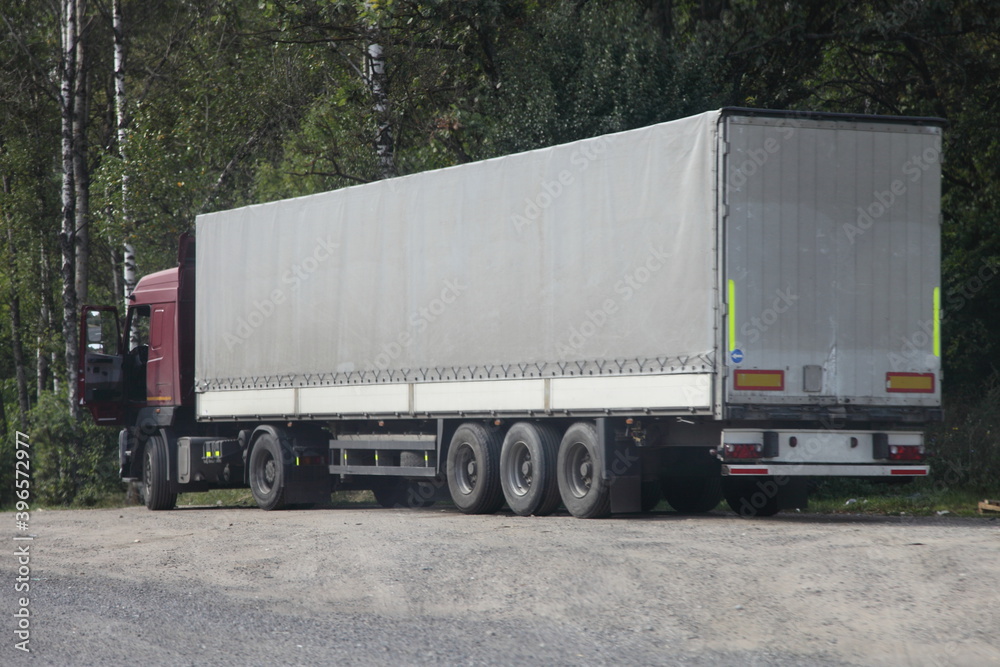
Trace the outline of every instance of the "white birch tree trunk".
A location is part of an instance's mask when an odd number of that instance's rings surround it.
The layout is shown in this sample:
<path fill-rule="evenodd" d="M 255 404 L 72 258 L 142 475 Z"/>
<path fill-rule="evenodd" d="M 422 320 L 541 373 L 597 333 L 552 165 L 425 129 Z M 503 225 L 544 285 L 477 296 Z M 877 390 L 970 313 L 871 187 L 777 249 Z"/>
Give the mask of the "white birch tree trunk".
<path fill-rule="evenodd" d="M 45 343 L 44 332 L 52 329 L 51 288 L 51 280 L 48 256 L 43 244 L 40 252 L 39 275 L 39 285 L 41 293 L 41 302 L 39 314 L 39 333 L 36 339 L 36 360 L 37 378 L 36 395 L 40 396 L 43 392 L 51 387 L 50 377 L 51 369 L 50 362 L 51 350 Z"/>
<path fill-rule="evenodd" d="M 60 84 L 61 140 L 62 181 L 61 188 L 61 231 L 60 236 L 62 292 L 62 322 L 69 414 L 76 420 L 79 416 L 77 377 L 78 372 L 76 271 L 75 266 L 76 255 L 75 248 L 76 205 L 74 170 L 74 138 L 76 91 L 75 81 L 77 70 L 76 58 L 77 50 L 76 45 L 78 32 L 76 0 L 62 0 L 62 26 Z"/>
<path fill-rule="evenodd" d="M 75 42 L 76 48 L 75 96 L 73 120 L 73 146 L 74 164 L 73 169 L 75 192 L 75 287 L 77 304 L 87 303 L 89 292 L 89 263 L 90 253 L 89 220 L 90 216 L 88 151 L 87 128 L 89 120 L 89 75 L 87 63 L 86 43 L 84 21 L 86 14 L 87 0 L 76 0 L 77 29 Z"/>
<path fill-rule="evenodd" d="M 137 283 L 137 272 L 136 255 L 134 247 L 127 239 L 131 229 L 131 220 L 129 208 L 129 167 L 127 158 L 128 120 L 126 109 L 124 30 L 124 19 L 122 9 L 122 0 L 114 0 L 113 9 L 114 59 L 115 100 L 118 148 L 122 169 L 121 181 L 122 201 L 121 217 L 126 236 L 126 240 L 123 245 L 123 267 L 122 271 L 125 309 L 129 306 L 129 299 Z M 134 348 L 139 344 L 137 332 L 134 328 L 129 333 L 129 349 Z"/>
<path fill-rule="evenodd" d="M 379 34 L 377 28 L 371 28 L 368 35 L 372 41 L 367 47 L 367 70 L 368 84 L 372 95 L 374 112 L 377 124 L 376 151 L 380 178 L 384 179 L 396 176 L 396 170 L 394 158 L 394 148 L 389 117 L 388 81 L 386 74 L 386 66 L 383 48 L 376 40 Z"/>

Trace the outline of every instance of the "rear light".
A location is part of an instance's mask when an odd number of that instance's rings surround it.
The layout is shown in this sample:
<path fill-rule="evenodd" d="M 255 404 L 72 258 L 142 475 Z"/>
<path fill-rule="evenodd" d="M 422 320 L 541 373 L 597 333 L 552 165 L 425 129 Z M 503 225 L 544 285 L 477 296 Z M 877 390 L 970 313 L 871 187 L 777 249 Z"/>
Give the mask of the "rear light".
<path fill-rule="evenodd" d="M 918 461 L 923 460 L 923 447 L 916 445 L 890 445 L 888 449 L 889 456 L 889 460 L 898 461 Z"/>
<path fill-rule="evenodd" d="M 891 372 L 886 374 L 886 391 L 898 393 L 934 393 L 935 389 L 935 377 L 933 373 L 895 373 Z"/>
<path fill-rule="evenodd" d="M 728 443 L 724 445 L 724 454 L 726 459 L 755 459 L 761 456 L 763 448 L 762 444 L 732 444 Z"/>
<path fill-rule="evenodd" d="M 785 387 L 784 384 L 784 371 L 778 370 L 741 370 L 734 371 L 734 390 L 741 390 L 772 391 L 783 391 Z"/>

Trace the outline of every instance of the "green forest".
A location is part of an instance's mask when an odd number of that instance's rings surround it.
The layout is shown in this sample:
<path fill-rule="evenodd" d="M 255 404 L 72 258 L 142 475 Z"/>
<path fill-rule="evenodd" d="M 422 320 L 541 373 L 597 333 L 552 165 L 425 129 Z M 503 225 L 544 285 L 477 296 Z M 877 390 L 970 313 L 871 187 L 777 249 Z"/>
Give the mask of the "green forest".
<path fill-rule="evenodd" d="M 178 239 L 200 213 L 319 192 L 657 123 L 725 106 L 935 117 L 946 119 L 943 172 L 942 281 L 945 421 L 928 432 L 935 484 L 985 494 L 1000 491 L 1000 279 L 1000 230 L 1000 4 L 994 0 L 809 1 L 730 0 L 0 0 L 0 476 L 0 503 L 10 498 L 15 430 L 32 433 L 35 483 L 41 500 L 55 504 L 85 503 L 119 487 L 115 432 L 93 426 L 74 398 L 78 313 L 82 304 L 120 304 L 136 277 L 175 265 Z"/>

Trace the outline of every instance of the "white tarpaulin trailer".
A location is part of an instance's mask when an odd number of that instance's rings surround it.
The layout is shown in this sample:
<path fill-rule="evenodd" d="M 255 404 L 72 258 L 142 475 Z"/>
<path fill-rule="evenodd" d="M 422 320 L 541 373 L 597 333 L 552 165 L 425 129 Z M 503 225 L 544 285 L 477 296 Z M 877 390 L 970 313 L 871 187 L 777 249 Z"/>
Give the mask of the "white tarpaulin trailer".
<path fill-rule="evenodd" d="M 137 285 L 126 312 L 126 328 L 149 338 L 118 351 L 103 344 L 104 322 L 118 324 L 114 307 L 88 307 L 81 320 L 83 399 L 100 424 L 120 424 L 119 457 L 123 480 L 142 478 L 147 507 L 170 510 L 180 492 L 247 485 L 262 509 L 324 503 L 333 489 L 371 490 L 381 505 L 422 507 L 446 492 L 463 513 L 493 513 L 505 504 L 518 515 L 548 515 L 561 506 L 584 518 L 652 509 L 663 498 L 678 512 L 711 512 L 722 498 L 743 516 L 765 516 L 807 504 L 809 476 L 853 476 L 896 481 L 928 475 L 921 426 L 941 417 L 940 220 L 941 120 L 724 109 L 641 129 L 336 191 L 198 216 L 195 240 L 182 236 L 177 267 L 146 276 Z"/>
<path fill-rule="evenodd" d="M 820 406 L 936 407 L 940 404 L 939 281 L 940 123 L 930 120 L 776 113 L 729 109 L 593 139 L 320 194 L 199 216 L 197 223 L 196 336 L 195 371 L 199 418 L 232 419 L 242 416 L 444 416 L 462 414 L 698 414 L 720 418 Z"/>

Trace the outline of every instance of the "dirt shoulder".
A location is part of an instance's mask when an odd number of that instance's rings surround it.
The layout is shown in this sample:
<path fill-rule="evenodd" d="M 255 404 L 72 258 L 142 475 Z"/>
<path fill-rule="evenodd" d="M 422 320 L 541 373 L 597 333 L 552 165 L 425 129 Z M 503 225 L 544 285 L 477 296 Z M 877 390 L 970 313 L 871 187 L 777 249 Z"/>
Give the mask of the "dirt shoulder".
<path fill-rule="evenodd" d="M 288 661 L 306 665 L 338 657 L 337 664 L 520 664 L 739 664 L 1000 665 L 1000 647 L 994 610 L 1000 607 L 1000 520 L 796 515 L 749 521 L 722 512 L 690 518 L 667 512 L 590 522 L 569 517 L 463 516 L 452 509 L 400 510 L 361 508 L 266 513 L 251 508 L 186 508 L 158 513 L 132 508 L 86 511 L 41 511 L 32 515 L 33 659 L 54 665 L 71 650 L 83 650 L 88 662 L 116 661 L 108 643 L 92 639 L 133 627 L 124 611 L 134 604 L 143 639 L 137 646 L 154 662 L 179 662 L 264 664 L 275 658 L 271 645 L 299 646 Z M 203 653 L 191 640 L 197 628 L 218 627 L 207 641 L 221 653 Z M 292 627 L 282 639 L 248 629 L 259 623 Z M 17 565 L 10 556 L 3 561 L 4 575 L 12 582 Z"/>

